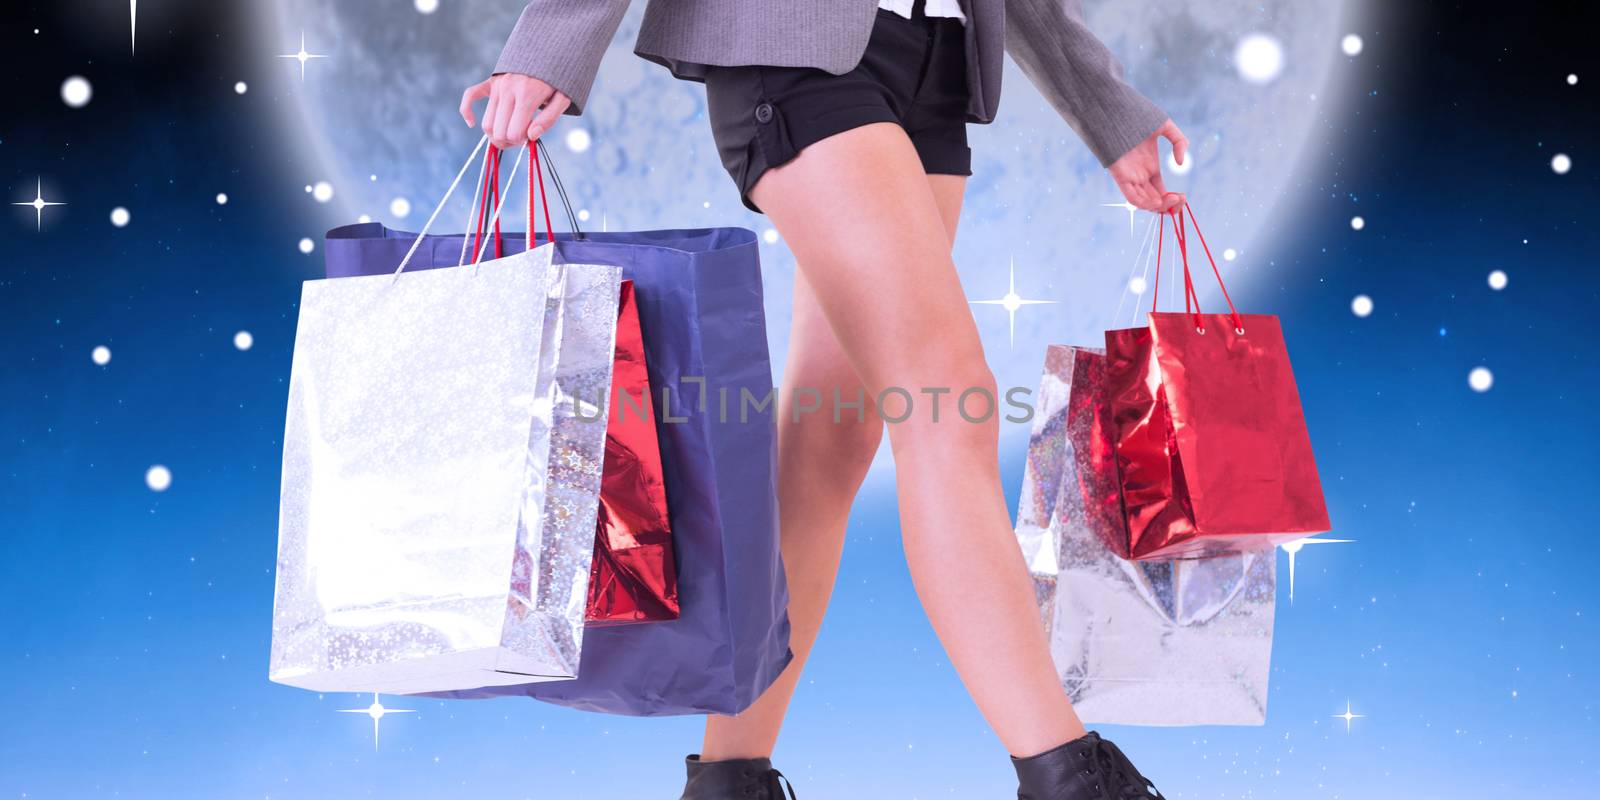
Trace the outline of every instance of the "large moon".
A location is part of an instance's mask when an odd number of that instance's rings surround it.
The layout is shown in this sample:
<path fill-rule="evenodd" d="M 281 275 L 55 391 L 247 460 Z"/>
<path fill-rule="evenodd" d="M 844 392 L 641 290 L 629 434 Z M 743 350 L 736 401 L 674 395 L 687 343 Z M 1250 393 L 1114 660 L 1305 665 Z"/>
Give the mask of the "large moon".
<path fill-rule="evenodd" d="M 1294 176 L 1304 160 L 1328 156 L 1336 120 L 1341 37 L 1357 30 L 1342 2 L 1262 3 L 1256 0 L 1088 0 L 1088 23 L 1127 65 L 1127 78 L 1172 115 L 1194 144 L 1188 169 L 1167 173 L 1168 188 L 1187 193 L 1225 277 L 1239 290 L 1279 269 L 1268 261 L 1274 232 L 1295 213 Z M 426 217 L 478 138 L 455 113 L 463 88 L 487 76 L 522 7 L 516 0 L 441 0 L 430 14 L 403 0 L 381 4 L 314 0 L 278 0 L 262 28 L 276 33 L 276 54 L 305 51 L 324 56 L 304 64 L 282 58 L 282 89 L 297 99 L 298 114 L 284 115 L 285 135 L 311 149 L 336 195 L 327 207 L 330 226 L 365 216 L 413 231 Z M 1108 206 L 1123 199 L 1098 163 L 1016 67 L 1008 62 L 998 120 L 969 128 L 975 161 L 954 256 L 970 300 L 1004 298 L 1013 266 L 1016 295 L 1054 303 L 1018 307 L 1013 332 L 1005 305 L 972 305 L 999 386 L 1036 387 L 1047 343 L 1098 344 L 1105 328 L 1128 324 L 1150 296 L 1129 292 L 1128 283 L 1152 216 Z M 746 226 L 761 234 L 773 363 L 781 370 L 792 298 L 793 258 L 766 218 L 744 209 L 717 156 L 706 119 L 703 86 L 673 79 L 666 70 L 631 54 L 644 3 L 634 3 L 614 39 L 583 117 L 568 117 L 548 136 L 570 195 L 592 229 L 637 229 Z M 440 219 L 451 230 L 463 229 L 467 202 L 460 198 Z M 1211 309 L 1221 302 L 1213 281 L 1202 281 L 1201 300 Z M 1162 282 L 1165 306 L 1182 305 L 1169 274 Z M 523 219 L 519 204 L 507 207 L 508 219 Z M 899 288 L 886 282 L 877 290 L 888 296 Z M 1010 425 L 1008 435 L 1026 434 L 1026 426 Z M 1257 302 L 1242 310 L 1272 313 Z"/>

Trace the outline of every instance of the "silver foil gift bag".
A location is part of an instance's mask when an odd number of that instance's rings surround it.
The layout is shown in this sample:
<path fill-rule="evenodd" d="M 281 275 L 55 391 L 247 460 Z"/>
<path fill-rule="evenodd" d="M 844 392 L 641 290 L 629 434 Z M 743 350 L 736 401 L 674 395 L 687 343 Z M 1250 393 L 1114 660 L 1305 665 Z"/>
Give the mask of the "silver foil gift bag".
<path fill-rule="evenodd" d="M 1126 561 L 1115 554 L 1110 542 L 1126 539 L 1116 467 L 1105 430 L 1107 407 L 1101 395 L 1105 364 L 1103 350 L 1050 345 L 1038 396 L 1015 531 L 1032 575 L 1054 662 L 1079 716 L 1086 722 L 1142 725 L 1262 724 L 1265 719 L 1275 596 L 1275 548 L 1267 548 L 1229 556 L 1149 562 Z"/>
<path fill-rule="evenodd" d="M 272 681 L 319 691 L 424 692 L 569 679 L 577 674 L 601 472 L 620 274 L 614 266 L 552 265 L 552 246 L 464 267 L 305 282 L 298 322 L 287 413 L 270 673 Z"/>

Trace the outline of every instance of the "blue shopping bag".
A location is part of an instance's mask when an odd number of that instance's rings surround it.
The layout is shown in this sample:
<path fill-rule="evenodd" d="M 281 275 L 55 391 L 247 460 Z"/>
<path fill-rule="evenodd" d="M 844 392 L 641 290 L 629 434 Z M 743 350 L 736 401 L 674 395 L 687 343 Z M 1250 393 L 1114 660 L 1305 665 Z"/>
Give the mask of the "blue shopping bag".
<path fill-rule="evenodd" d="M 760 404 L 773 393 L 756 234 L 746 228 L 557 234 L 557 261 L 618 266 L 635 287 L 656 414 L 678 574 L 681 615 L 677 620 L 586 630 L 577 679 L 429 695 L 457 698 L 521 695 L 586 710 L 631 715 L 734 714 L 749 706 L 789 662 L 786 579 L 779 553 L 776 495 L 775 403 Z M 416 242 L 416 234 L 391 230 L 376 222 L 340 227 L 328 232 L 325 251 L 327 278 L 392 273 Z M 454 267 L 460 262 L 464 235 L 427 236 L 417 247 L 407 269 Z M 505 234 L 505 250 L 519 253 L 526 247 L 523 234 Z"/>

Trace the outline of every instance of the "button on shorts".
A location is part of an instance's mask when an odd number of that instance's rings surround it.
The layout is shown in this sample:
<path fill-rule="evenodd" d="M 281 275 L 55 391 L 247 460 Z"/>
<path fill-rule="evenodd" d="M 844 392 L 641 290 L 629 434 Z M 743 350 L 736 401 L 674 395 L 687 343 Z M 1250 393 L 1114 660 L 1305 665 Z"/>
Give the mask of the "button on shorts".
<path fill-rule="evenodd" d="M 877 122 L 897 123 L 906 131 L 928 174 L 970 175 L 971 154 L 966 136 L 967 91 L 964 28 L 958 19 L 924 16 L 919 8 L 911 20 L 880 8 L 863 57 L 857 67 L 839 76 L 816 68 L 755 65 L 711 68 L 705 76 L 708 113 L 721 160 L 737 186 L 745 207 L 760 212 L 748 194 L 766 170 L 787 163 L 810 144 L 850 129 Z"/>

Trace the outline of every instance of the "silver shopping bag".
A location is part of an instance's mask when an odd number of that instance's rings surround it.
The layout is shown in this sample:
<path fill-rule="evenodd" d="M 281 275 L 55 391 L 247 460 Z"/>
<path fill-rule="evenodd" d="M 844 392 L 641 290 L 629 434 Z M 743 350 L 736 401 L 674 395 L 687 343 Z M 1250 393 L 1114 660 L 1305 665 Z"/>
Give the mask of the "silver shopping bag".
<path fill-rule="evenodd" d="M 1115 462 L 1105 430 L 1107 407 L 1101 394 L 1105 363 L 1103 350 L 1053 345 L 1048 350 L 1034 421 L 1015 531 L 1031 572 L 1055 664 L 1079 716 L 1088 723 L 1145 725 L 1262 724 L 1265 718 L 1275 596 L 1275 548 L 1219 557 L 1148 562 L 1129 561 L 1116 556 L 1110 543 L 1126 538 Z"/>
<path fill-rule="evenodd" d="M 603 455 L 620 277 L 616 267 L 552 263 L 552 246 L 479 264 L 385 275 L 308 281 L 304 284 L 290 383 L 284 450 L 279 546 L 270 671 L 272 681 L 319 691 L 426 692 L 574 678 L 577 674 Z"/>

